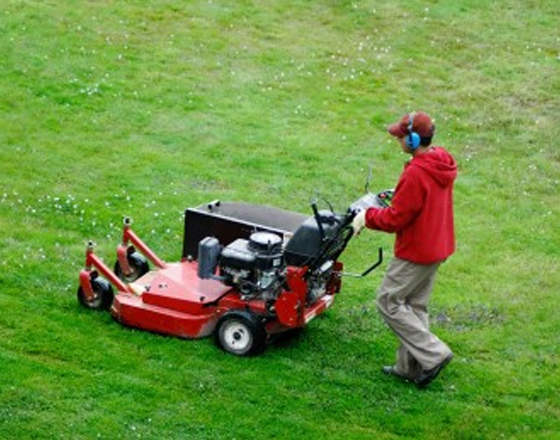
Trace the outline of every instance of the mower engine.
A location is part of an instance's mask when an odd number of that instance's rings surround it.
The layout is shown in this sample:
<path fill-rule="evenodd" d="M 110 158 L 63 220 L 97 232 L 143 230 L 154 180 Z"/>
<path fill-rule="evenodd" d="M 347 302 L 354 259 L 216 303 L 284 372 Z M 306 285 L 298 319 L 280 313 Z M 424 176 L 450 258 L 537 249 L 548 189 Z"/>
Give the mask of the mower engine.
<path fill-rule="evenodd" d="M 306 300 L 307 305 L 312 304 L 326 293 L 327 282 L 331 277 L 338 252 L 333 256 L 333 250 L 340 250 L 346 244 L 335 233 L 343 219 L 330 211 L 321 211 L 315 217 L 311 217 L 301 225 L 287 242 L 275 233 L 262 231 L 252 233 L 248 239 L 239 238 L 223 248 L 215 237 L 208 237 L 200 241 L 198 252 L 199 262 L 198 276 L 203 279 L 214 278 L 236 288 L 243 300 L 258 299 L 265 301 L 275 301 L 285 288 L 287 266 L 309 267 L 307 279 L 308 293 Z M 325 252 L 325 244 L 329 245 L 330 252 Z"/>
<path fill-rule="evenodd" d="M 284 257 L 282 240 L 278 235 L 267 232 L 255 232 L 247 239 L 239 238 L 224 248 L 219 257 L 219 276 L 226 284 L 236 287 L 243 299 L 260 299 L 267 300 L 276 299 L 281 290 L 283 277 L 286 267 Z M 211 245 L 220 246 L 216 239 Z M 200 255 L 204 258 L 205 253 L 204 249 Z M 216 251 L 211 249 L 211 254 L 215 255 Z"/>

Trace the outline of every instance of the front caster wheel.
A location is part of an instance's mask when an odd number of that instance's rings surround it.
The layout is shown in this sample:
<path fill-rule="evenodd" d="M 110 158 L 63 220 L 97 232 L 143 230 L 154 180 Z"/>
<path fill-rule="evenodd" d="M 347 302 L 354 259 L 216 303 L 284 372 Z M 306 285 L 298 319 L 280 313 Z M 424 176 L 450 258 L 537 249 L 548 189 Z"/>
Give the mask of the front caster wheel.
<path fill-rule="evenodd" d="M 115 274 L 125 283 L 132 283 L 145 274 L 149 271 L 149 265 L 147 259 L 143 255 L 135 251 L 128 254 L 127 259 L 132 273 L 126 274 L 125 275 L 118 261 L 115 263 L 114 270 Z"/>
<path fill-rule="evenodd" d="M 90 280 L 94 296 L 91 300 L 87 298 L 81 286 L 78 289 L 77 294 L 78 302 L 83 306 L 91 310 L 97 310 L 101 311 L 110 309 L 114 298 L 113 290 L 111 284 L 103 278 L 96 276 Z"/>
<path fill-rule="evenodd" d="M 215 342 L 220 348 L 229 353 L 239 356 L 249 356 L 258 354 L 264 351 L 266 344 L 266 332 L 259 318 L 253 313 L 246 311 L 232 311 L 224 314 L 218 321 L 215 333 Z"/>

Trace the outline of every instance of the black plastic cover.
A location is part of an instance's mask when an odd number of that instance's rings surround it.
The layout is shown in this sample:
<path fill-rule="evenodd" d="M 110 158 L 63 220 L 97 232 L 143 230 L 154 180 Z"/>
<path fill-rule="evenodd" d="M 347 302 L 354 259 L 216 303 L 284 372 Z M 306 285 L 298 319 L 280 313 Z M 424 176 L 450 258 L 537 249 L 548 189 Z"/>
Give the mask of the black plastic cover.
<path fill-rule="evenodd" d="M 338 216 L 330 211 L 319 211 L 319 218 L 322 226 L 320 228 L 315 216 L 309 217 L 296 231 L 287 244 L 285 250 L 285 260 L 288 265 L 299 266 L 307 265 L 315 258 L 319 255 L 325 243 L 334 237 L 338 230 L 340 223 Z"/>
<path fill-rule="evenodd" d="M 251 270 L 255 269 L 256 259 L 256 255 L 248 250 L 248 241 L 244 239 L 238 239 L 233 242 L 223 249 L 220 259 L 220 266 L 236 269 Z"/>
<path fill-rule="evenodd" d="M 229 245 L 222 251 L 220 259 L 220 267 L 225 268 L 237 269 L 250 271 L 257 270 L 269 270 L 277 268 L 281 266 L 283 262 L 282 248 L 277 248 L 270 252 L 256 252 L 251 249 L 249 241 L 244 239 L 237 239 Z"/>
<path fill-rule="evenodd" d="M 198 266 L 198 274 L 199 278 L 204 279 L 212 278 L 216 271 L 218 263 L 218 258 L 222 247 L 215 237 L 206 237 L 199 242 L 199 249 L 198 253 L 199 257 Z"/>

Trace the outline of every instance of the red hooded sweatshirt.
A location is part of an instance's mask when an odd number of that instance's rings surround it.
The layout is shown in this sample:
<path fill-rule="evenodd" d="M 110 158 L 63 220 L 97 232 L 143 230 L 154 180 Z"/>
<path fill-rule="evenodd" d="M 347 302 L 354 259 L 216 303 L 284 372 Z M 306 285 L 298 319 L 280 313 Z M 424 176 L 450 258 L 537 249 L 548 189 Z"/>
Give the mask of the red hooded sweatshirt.
<path fill-rule="evenodd" d="M 394 252 L 396 257 L 419 264 L 431 264 L 444 260 L 455 251 L 453 208 L 453 184 L 457 174 L 457 165 L 451 154 L 441 147 L 433 147 L 425 153 L 414 156 L 405 166 L 395 190 L 391 206 L 383 209 L 369 208 L 366 213 L 366 226 L 372 229 L 397 233 Z"/>

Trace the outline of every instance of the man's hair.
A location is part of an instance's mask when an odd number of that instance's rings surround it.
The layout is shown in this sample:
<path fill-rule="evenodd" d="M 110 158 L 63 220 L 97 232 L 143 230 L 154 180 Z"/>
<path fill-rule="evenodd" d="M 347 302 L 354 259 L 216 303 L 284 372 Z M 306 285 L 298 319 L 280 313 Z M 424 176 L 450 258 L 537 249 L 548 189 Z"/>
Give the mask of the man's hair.
<path fill-rule="evenodd" d="M 433 136 L 428 136 L 430 137 L 420 137 L 420 145 L 424 147 L 430 146 L 432 141 Z"/>

